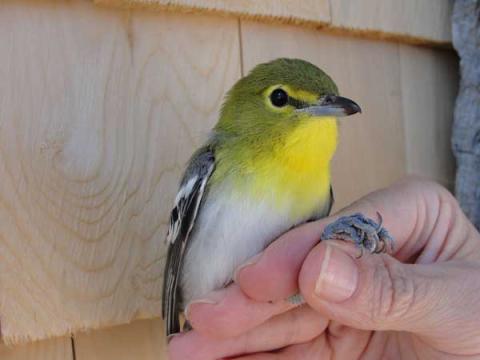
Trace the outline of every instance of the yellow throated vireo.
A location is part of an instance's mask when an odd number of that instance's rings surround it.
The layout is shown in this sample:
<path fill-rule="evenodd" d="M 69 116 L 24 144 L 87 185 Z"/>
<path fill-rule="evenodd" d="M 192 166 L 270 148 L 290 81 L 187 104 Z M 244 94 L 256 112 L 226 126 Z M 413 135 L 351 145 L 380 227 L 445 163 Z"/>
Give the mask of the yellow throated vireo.
<path fill-rule="evenodd" d="M 205 145 L 196 151 L 190 160 L 182 179 L 172 212 L 167 240 L 169 246 L 164 276 L 163 301 L 163 315 L 166 320 L 167 336 L 180 331 L 179 313 L 190 301 L 229 284 L 237 267 L 262 250 L 279 235 L 296 225 L 328 215 L 333 203 L 333 194 L 330 179 L 330 162 L 337 146 L 337 117 L 347 116 L 360 112 L 360 107 L 352 100 L 339 96 L 336 84 L 326 73 L 312 64 L 303 60 L 282 58 L 256 66 L 248 75 L 238 81 L 227 94 L 218 121 Z M 389 235 L 379 224 L 358 214 L 340 219 L 327 227 L 322 238 L 348 238 L 361 247 L 373 252 L 383 251 Z"/>

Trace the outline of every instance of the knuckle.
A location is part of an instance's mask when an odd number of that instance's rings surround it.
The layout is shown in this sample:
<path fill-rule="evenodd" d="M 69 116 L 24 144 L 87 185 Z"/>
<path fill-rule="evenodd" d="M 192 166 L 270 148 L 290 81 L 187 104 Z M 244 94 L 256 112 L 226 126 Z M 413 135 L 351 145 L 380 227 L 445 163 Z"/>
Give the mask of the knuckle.
<path fill-rule="evenodd" d="M 373 275 L 373 298 L 370 307 L 371 319 L 380 326 L 386 323 L 390 325 L 397 320 L 403 319 L 410 314 L 416 301 L 417 289 L 414 279 L 408 274 L 405 268 L 394 262 L 383 259 L 378 262 L 374 268 Z"/>

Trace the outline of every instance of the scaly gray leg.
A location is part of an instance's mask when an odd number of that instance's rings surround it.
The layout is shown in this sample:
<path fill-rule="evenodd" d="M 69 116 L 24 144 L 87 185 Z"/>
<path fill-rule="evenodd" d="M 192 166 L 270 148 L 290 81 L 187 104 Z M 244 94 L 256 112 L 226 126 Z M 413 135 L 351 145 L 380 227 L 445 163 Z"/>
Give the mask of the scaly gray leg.
<path fill-rule="evenodd" d="M 393 239 L 386 229 L 382 227 L 382 216 L 377 212 L 379 219 L 379 223 L 376 222 L 360 213 L 356 213 L 352 215 L 341 217 L 334 222 L 326 226 L 321 236 L 321 240 L 325 240 L 338 239 L 353 242 L 361 251 L 360 256 L 363 255 L 363 251 L 366 250 L 371 253 L 381 253 L 386 252 L 390 249 L 393 252 L 394 243 Z"/>
<path fill-rule="evenodd" d="M 394 247 L 394 239 L 382 225 L 382 216 L 377 212 L 379 219 L 379 224 L 360 213 L 356 213 L 352 215 L 341 217 L 334 222 L 326 226 L 321 236 L 320 240 L 330 240 L 335 239 L 349 241 L 353 242 L 360 250 L 360 258 L 365 250 L 374 254 L 386 252 L 389 250 L 393 251 Z M 300 305 L 305 302 L 301 294 L 295 294 L 286 299 L 294 305 Z"/>

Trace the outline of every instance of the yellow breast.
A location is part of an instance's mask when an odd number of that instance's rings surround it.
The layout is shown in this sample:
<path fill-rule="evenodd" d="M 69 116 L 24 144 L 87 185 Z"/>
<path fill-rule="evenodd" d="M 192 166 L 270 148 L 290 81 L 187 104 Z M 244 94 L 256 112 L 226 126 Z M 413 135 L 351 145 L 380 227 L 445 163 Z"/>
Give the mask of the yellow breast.
<path fill-rule="evenodd" d="M 330 161 L 336 149 L 337 141 L 337 123 L 334 117 L 320 117 L 303 120 L 281 143 L 275 145 L 273 151 L 258 158 L 250 164 L 250 172 L 254 174 L 252 190 L 254 196 L 264 197 L 268 193 L 275 206 L 287 206 L 291 208 L 291 216 L 295 218 L 308 218 L 317 210 L 322 201 L 329 199 L 330 187 Z"/>

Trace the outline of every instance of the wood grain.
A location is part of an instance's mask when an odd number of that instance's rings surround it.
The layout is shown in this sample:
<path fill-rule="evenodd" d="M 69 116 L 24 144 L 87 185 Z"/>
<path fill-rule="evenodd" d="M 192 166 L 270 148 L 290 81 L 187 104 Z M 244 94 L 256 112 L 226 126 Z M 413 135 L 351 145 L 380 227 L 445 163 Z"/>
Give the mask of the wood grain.
<path fill-rule="evenodd" d="M 101 5 L 127 7 L 143 7 L 151 9 L 165 9 L 198 13 L 209 12 L 238 16 L 248 19 L 259 19 L 263 21 L 287 23 L 301 23 L 335 31 L 340 31 L 375 38 L 384 38 L 393 39 L 404 42 L 423 43 L 434 45 L 445 45 L 451 43 L 450 19 L 453 5 L 452 0 L 364 0 L 360 1 L 340 0 L 304 0 L 300 1 L 282 0 L 265 0 L 261 1 L 241 0 L 94 0 L 94 2 Z"/>
<path fill-rule="evenodd" d="M 282 0 L 264 0 L 260 1 L 244 0 L 153 0 L 94 0 L 95 3 L 101 5 L 127 7 L 138 7 L 151 9 L 172 10 L 181 10 L 193 12 L 206 12 L 235 15 L 245 17 L 297 23 L 310 23 L 319 25 L 330 22 L 330 16 L 329 1 L 325 0 L 304 0 L 300 1 Z"/>
<path fill-rule="evenodd" d="M 166 359 L 165 354 L 165 338 L 163 330 L 163 322 L 157 318 L 150 320 L 146 320 L 136 321 L 130 324 L 114 327 L 109 329 L 99 330 L 86 334 L 78 334 L 75 338 L 75 346 L 76 360 L 139 360 L 157 360 Z"/>
<path fill-rule="evenodd" d="M 5 360 L 74 360 L 71 339 L 70 337 L 63 337 L 54 339 L 41 341 L 23 345 L 9 346 L 0 343 L 0 359 Z"/>
<path fill-rule="evenodd" d="M 242 30 L 244 65 L 246 70 L 251 69 L 255 64 L 279 57 L 299 57 L 310 61 L 323 69 L 330 74 L 339 87 L 341 94 L 357 101 L 363 109 L 362 114 L 340 120 L 340 138 L 339 147 L 333 161 L 333 180 L 337 209 L 343 206 L 374 189 L 388 185 L 406 173 L 404 128 L 403 128 L 399 50 L 397 44 L 334 36 L 295 27 L 281 26 L 270 26 L 253 22 L 242 22 Z"/>
<path fill-rule="evenodd" d="M 452 189 L 455 173 L 455 164 L 451 147 L 451 128 L 453 120 L 453 110 L 457 92 L 458 78 L 458 59 L 452 51 L 433 50 L 401 44 L 400 49 L 401 77 L 403 111 L 405 122 L 407 171 L 411 174 L 419 175 L 433 179 Z"/>
<path fill-rule="evenodd" d="M 160 308 L 165 226 L 183 166 L 195 147 L 202 143 L 214 122 L 224 93 L 240 75 L 238 25 L 237 20 L 161 13 L 130 12 L 99 9 L 88 2 L 14 1 L 0 4 L 0 220 L 0 312 L 2 316 L 2 334 L 6 342 L 32 340 L 87 329 L 128 322 L 133 319 L 158 315 Z"/>
<path fill-rule="evenodd" d="M 397 34 L 396 39 L 407 41 L 420 41 L 428 39 L 433 42 L 444 43 L 451 43 L 451 26 L 450 21 L 453 5 L 453 0 L 445 0 L 441 1 L 435 0 L 363 0 L 359 1 L 343 0 L 330 0 L 331 8 L 331 26 L 353 31 L 360 31 L 365 33 L 374 32 L 381 36 L 387 37 L 392 34 Z"/>

